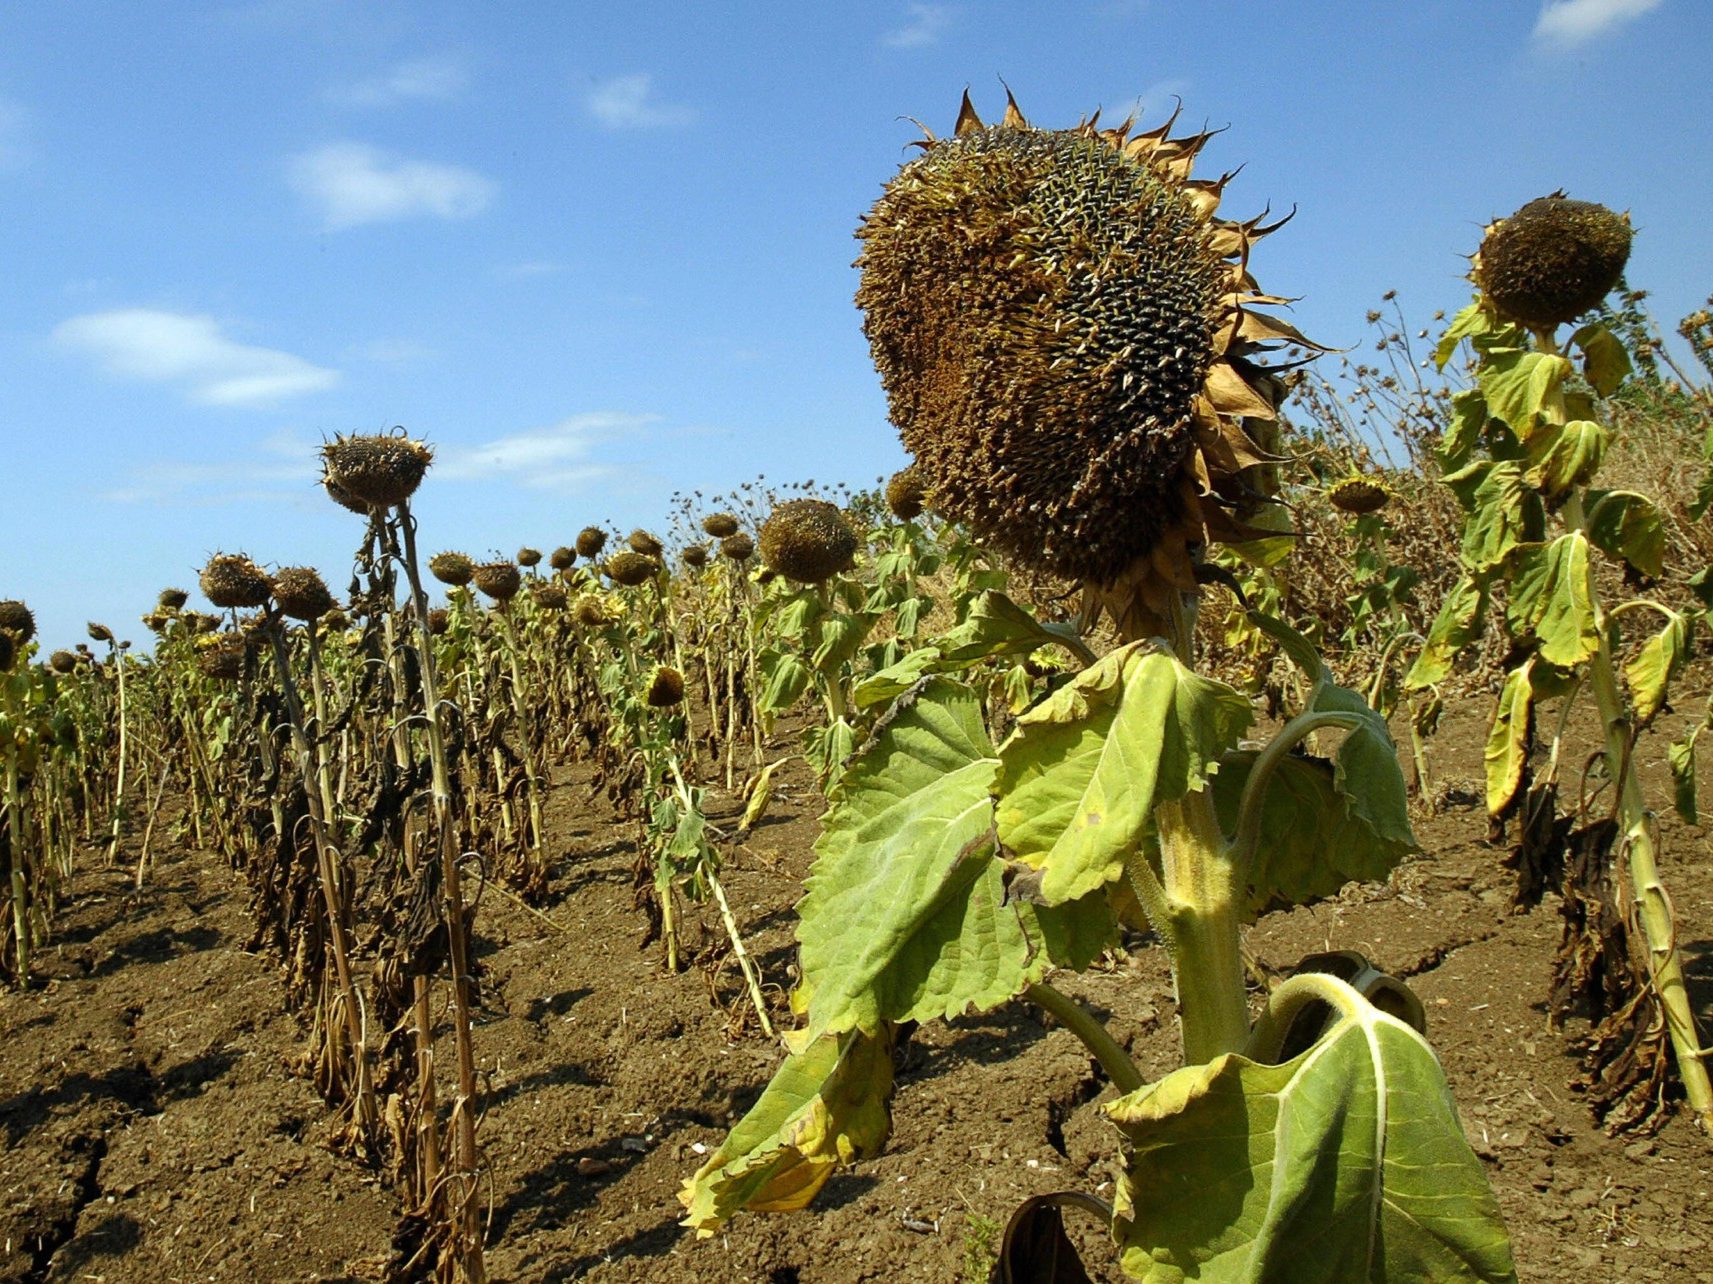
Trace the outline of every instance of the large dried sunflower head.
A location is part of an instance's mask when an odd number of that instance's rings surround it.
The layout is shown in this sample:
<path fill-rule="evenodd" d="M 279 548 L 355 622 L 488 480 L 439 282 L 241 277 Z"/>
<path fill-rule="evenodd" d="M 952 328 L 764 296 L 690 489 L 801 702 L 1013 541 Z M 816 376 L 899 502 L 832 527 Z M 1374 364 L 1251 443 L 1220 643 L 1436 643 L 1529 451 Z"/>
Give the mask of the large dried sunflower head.
<path fill-rule="evenodd" d="M 270 577 L 249 558 L 242 554 L 215 554 L 200 573 L 199 584 L 204 595 L 215 607 L 245 609 L 259 607 L 266 603 L 271 591 Z"/>
<path fill-rule="evenodd" d="M 416 491 L 434 455 L 426 443 L 408 438 L 401 431 L 391 434 L 336 436 L 335 440 L 323 446 L 324 483 L 331 496 L 346 507 L 357 508 L 351 501 L 376 508 L 386 508 L 407 500 Z"/>
<path fill-rule="evenodd" d="M 309 567 L 289 567 L 281 570 L 273 578 L 273 596 L 281 611 L 289 617 L 304 621 L 314 621 L 333 609 L 336 603 L 319 572 Z"/>
<path fill-rule="evenodd" d="M 475 563 L 470 557 L 460 552 L 448 550 L 436 554 L 430 558 L 428 565 L 430 572 L 438 581 L 449 586 L 458 587 L 468 584 L 475 572 Z"/>
<path fill-rule="evenodd" d="M 1065 131 L 1033 128 L 1012 101 L 999 125 L 984 125 L 966 98 L 952 138 L 926 140 L 923 154 L 896 174 L 863 222 L 859 305 L 893 418 L 940 512 L 969 524 L 983 541 L 1029 567 L 1103 586 L 1128 580 L 1138 591 L 1194 590 L 1191 551 L 1207 539 L 1252 535 L 1240 519 L 1260 500 L 1246 471 L 1266 461 L 1243 423 L 1273 419 L 1285 385 L 1248 359 L 1274 342 L 1315 348 L 1286 323 L 1249 310 L 1266 301 L 1248 272 L 1249 250 L 1273 228 L 1216 217 L 1224 181 L 1193 181 L 1190 169 L 1209 135 L 1171 138 L 1170 125 L 1132 136 L 1129 123 L 1104 131 L 1092 120 Z"/>
<path fill-rule="evenodd" d="M 1505 318 L 1537 330 L 1550 330 L 1595 308 L 1620 281 L 1631 247 L 1632 231 L 1627 214 L 1618 214 L 1599 204 L 1569 199 L 1560 192 L 1528 202 L 1512 215 L 1489 225 L 1473 262 L 1473 279 L 1495 311 Z"/>
<path fill-rule="evenodd" d="M 851 566 L 858 544 L 857 538 L 845 516 L 836 505 L 824 500 L 801 498 L 783 502 L 776 507 L 761 528 L 759 541 L 763 559 L 769 569 L 802 583 L 820 583 Z"/>
<path fill-rule="evenodd" d="M 516 596 L 521 587 L 522 579 L 518 567 L 510 561 L 496 561 L 475 566 L 472 577 L 477 589 L 498 602 L 507 602 Z"/>
<path fill-rule="evenodd" d="M 15 600 L 0 600 L 0 630 L 14 635 L 16 641 L 20 643 L 28 642 L 35 634 L 36 626 L 33 614 L 23 601 Z"/>
<path fill-rule="evenodd" d="M 685 688 L 683 676 L 678 670 L 665 666 L 658 666 L 653 673 L 646 696 L 646 704 L 653 708 L 671 708 L 682 702 Z"/>
<path fill-rule="evenodd" d="M 627 587 L 639 586 L 654 578 L 659 572 L 662 566 L 652 557 L 638 552 L 625 550 L 616 553 L 606 561 L 604 569 L 607 575 L 617 583 Z"/>

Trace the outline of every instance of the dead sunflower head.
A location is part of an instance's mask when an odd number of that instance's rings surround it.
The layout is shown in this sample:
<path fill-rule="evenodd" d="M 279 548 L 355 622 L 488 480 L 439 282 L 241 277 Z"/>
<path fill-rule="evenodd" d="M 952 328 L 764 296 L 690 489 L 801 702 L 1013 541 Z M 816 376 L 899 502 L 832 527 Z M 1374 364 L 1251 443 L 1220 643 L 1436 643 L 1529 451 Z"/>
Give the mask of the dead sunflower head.
<path fill-rule="evenodd" d="M 243 554 L 217 554 L 210 559 L 200 574 L 199 583 L 203 593 L 215 607 L 244 609 L 259 607 L 266 603 L 271 591 L 271 580 L 253 561 Z"/>
<path fill-rule="evenodd" d="M 448 608 L 431 608 L 428 612 L 426 618 L 427 629 L 430 635 L 439 636 L 444 635 L 449 627 L 451 617 Z"/>
<path fill-rule="evenodd" d="M 566 608 L 568 599 L 566 591 L 562 586 L 551 583 L 544 583 L 537 586 L 532 592 L 533 599 L 539 608 L 549 611 L 560 611 Z"/>
<path fill-rule="evenodd" d="M 658 560 L 663 550 L 662 542 L 648 531 L 639 528 L 632 531 L 627 541 L 632 551 Z"/>
<path fill-rule="evenodd" d="M 691 569 L 699 569 L 707 565 L 709 554 L 709 548 L 703 544 L 694 544 L 684 547 L 681 551 L 680 556 L 684 564 Z"/>
<path fill-rule="evenodd" d="M 1334 508 L 1351 515 L 1363 515 L 1378 511 L 1386 506 L 1390 497 L 1386 489 L 1379 483 L 1363 476 L 1353 475 L 1338 482 L 1327 491 L 1327 498 Z"/>
<path fill-rule="evenodd" d="M 351 502 L 376 508 L 386 508 L 407 500 L 417 489 L 434 455 L 426 443 L 408 438 L 401 429 L 391 434 L 337 436 L 323 447 L 324 483 L 334 499 L 348 507 L 355 507 Z"/>
<path fill-rule="evenodd" d="M 926 509 L 926 490 L 918 466 L 912 465 L 893 474 L 886 484 L 885 497 L 890 511 L 902 521 L 913 521 Z"/>
<path fill-rule="evenodd" d="M 746 533 L 739 531 L 722 539 L 720 546 L 720 555 L 739 563 L 747 562 L 755 553 L 755 543 L 752 537 Z"/>
<path fill-rule="evenodd" d="M 273 596 L 281 611 L 289 617 L 304 621 L 314 621 L 331 611 L 336 604 L 319 572 L 309 567 L 291 567 L 283 569 L 273 577 Z"/>
<path fill-rule="evenodd" d="M 496 561 L 476 566 L 473 571 L 473 581 L 479 590 L 497 602 L 507 602 L 514 598 L 521 588 L 522 580 L 517 565 L 508 561 Z"/>
<path fill-rule="evenodd" d="M 1217 218 L 1224 181 L 1193 181 L 1192 164 L 1210 135 L 1170 138 L 1171 124 L 1132 136 L 1129 123 L 1102 131 L 1094 119 L 1066 131 L 1036 129 L 1011 101 L 999 125 L 983 125 L 966 97 L 952 138 L 924 141 L 924 154 L 899 171 L 862 223 L 858 302 L 895 423 L 941 513 L 970 525 L 982 540 L 1028 567 L 1110 588 L 1109 607 L 1125 596 L 1157 611 L 1194 586 L 1192 552 L 1208 539 L 1253 536 L 1242 519 L 1261 498 L 1244 472 L 1268 459 L 1245 430 L 1245 421 L 1272 421 L 1286 386 L 1250 360 L 1272 342 L 1316 349 L 1289 325 L 1250 310 L 1251 304 L 1282 301 L 1262 295 L 1248 271 L 1249 249 L 1274 228 Z"/>
<path fill-rule="evenodd" d="M 602 528 L 590 526 L 582 529 L 576 537 L 575 544 L 577 553 L 588 560 L 599 556 L 606 544 L 607 534 Z"/>
<path fill-rule="evenodd" d="M 86 623 L 86 630 L 89 636 L 93 641 L 112 644 L 116 641 L 115 637 L 110 628 L 99 622 L 90 621 Z"/>
<path fill-rule="evenodd" d="M 475 564 L 471 558 L 460 552 L 447 550 L 439 553 L 430 558 L 428 565 L 432 575 L 443 584 L 456 587 L 468 584 L 475 572 Z"/>
<path fill-rule="evenodd" d="M 654 578 L 660 571 L 660 565 L 653 557 L 634 551 L 619 551 L 605 562 L 605 573 L 618 584 L 628 587 L 639 586 Z"/>
<path fill-rule="evenodd" d="M 783 502 L 776 507 L 761 528 L 760 547 L 765 565 L 776 572 L 803 583 L 820 583 L 851 566 L 859 541 L 838 506 L 824 500 L 801 498 Z"/>
<path fill-rule="evenodd" d="M 515 560 L 518 565 L 525 568 L 530 568 L 540 564 L 543 555 L 540 551 L 531 547 L 525 546 L 518 550 Z"/>
<path fill-rule="evenodd" d="M 647 706 L 654 708 L 671 708 L 682 702 L 684 695 L 684 679 L 678 670 L 665 666 L 658 666 L 653 673 L 646 696 Z"/>
<path fill-rule="evenodd" d="M 22 643 L 27 642 L 34 636 L 36 628 L 33 614 L 21 600 L 0 600 L 0 630 L 12 634 L 17 642 Z"/>
<path fill-rule="evenodd" d="M 1620 215 L 1601 205 L 1567 198 L 1559 192 L 1526 203 L 1513 215 L 1489 225 L 1473 262 L 1473 279 L 1491 305 L 1503 317 L 1537 330 L 1551 330 L 1595 308 L 1618 283 L 1630 253 L 1632 232 L 1627 214 Z"/>
<path fill-rule="evenodd" d="M 577 558 L 576 549 L 564 546 L 560 546 L 552 551 L 549 557 L 549 566 L 556 571 L 562 571 L 570 569 L 575 563 Z"/>
<path fill-rule="evenodd" d="M 74 653 L 64 650 L 55 650 L 49 658 L 49 666 L 58 674 L 69 674 L 77 668 L 77 658 Z"/>
<path fill-rule="evenodd" d="M 174 611 L 182 609 L 188 601 L 188 594 L 186 590 L 174 587 L 169 587 L 161 591 L 158 598 L 158 608 L 167 611 Z"/>
<path fill-rule="evenodd" d="M 735 514 L 727 512 L 719 512 L 710 515 L 702 521 L 702 530 L 711 537 L 722 539 L 735 535 L 741 527 Z"/>
<path fill-rule="evenodd" d="M 237 633 L 228 632 L 220 634 L 206 635 L 199 640 L 197 654 L 198 667 L 206 676 L 223 681 L 235 681 L 242 677 L 247 649 L 245 639 Z"/>

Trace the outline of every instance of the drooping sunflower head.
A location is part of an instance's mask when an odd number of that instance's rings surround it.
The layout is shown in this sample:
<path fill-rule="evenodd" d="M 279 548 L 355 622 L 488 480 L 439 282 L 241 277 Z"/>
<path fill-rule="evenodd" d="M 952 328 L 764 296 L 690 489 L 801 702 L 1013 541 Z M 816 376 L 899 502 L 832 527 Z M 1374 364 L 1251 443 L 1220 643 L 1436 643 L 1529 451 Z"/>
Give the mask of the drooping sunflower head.
<path fill-rule="evenodd" d="M 564 587 L 549 582 L 538 585 L 532 590 L 533 600 L 540 609 L 547 611 L 562 611 L 567 607 L 568 596 Z"/>
<path fill-rule="evenodd" d="M 72 673 L 77 668 L 77 658 L 74 653 L 64 650 L 55 650 L 49 658 L 49 665 L 55 673 L 64 674 Z"/>
<path fill-rule="evenodd" d="M 707 516 L 702 523 L 702 528 L 705 533 L 716 538 L 723 539 L 737 534 L 740 528 L 739 520 L 733 513 L 721 511 Z"/>
<path fill-rule="evenodd" d="M 1536 330 L 1551 330 L 1595 308 L 1619 282 L 1631 249 L 1632 231 L 1627 214 L 1618 214 L 1600 204 L 1570 199 L 1561 191 L 1529 202 L 1509 217 L 1488 225 L 1481 246 L 1472 261 L 1472 278 L 1498 315 Z"/>
<path fill-rule="evenodd" d="M 1248 471 L 1267 460 L 1244 425 L 1273 419 L 1286 385 L 1251 359 L 1275 343 L 1315 348 L 1285 323 L 1249 310 L 1267 301 L 1248 272 L 1249 251 L 1272 227 L 1217 218 L 1224 179 L 1198 182 L 1189 175 L 1208 134 L 1170 138 L 1171 123 L 1144 133 L 1098 128 L 1095 119 L 1065 131 L 1033 128 L 1012 101 L 998 126 L 983 125 L 966 97 L 952 138 L 925 140 L 923 154 L 899 171 L 862 223 L 858 303 L 896 425 L 941 513 L 970 525 L 984 542 L 1029 567 L 1099 586 L 1119 586 L 1162 607 L 1168 592 L 1193 591 L 1192 553 L 1208 539 L 1253 536 L 1244 521 L 1261 499 Z"/>
<path fill-rule="evenodd" d="M 800 498 L 782 502 L 775 507 L 760 531 L 760 546 L 764 562 L 769 569 L 803 583 L 820 583 L 851 566 L 858 544 L 856 534 L 837 505 L 824 500 Z"/>
<path fill-rule="evenodd" d="M 99 622 L 89 621 L 86 625 L 86 630 L 90 638 L 94 641 L 113 645 L 116 641 L 115 636 L 110 628 Z"/>
<path fill-rule="evenodd" d="M 36 626 L 33 614 L 22 600 L 0 600 L 0 630 L 12 634 L 17 642 L 22 643 L 28 642 L 35 634 Z"/>
<path fill-rule="evenodd" d="M 431 575 L 442 583 L 454 587 L 460 587 L 468 584 L 475 572 L 475 563 L 467 554 L 453 550 L 447 550 L 436 554 L 429 559 L 428 565 Z"/>
<path fill-rule="evenodd" d="M 607 534 L 602 528 L 591 526 L 582 529 L 577 536 L 575 542 L 576 551 L 584 558 L 592 559 L 600 555 L 606 544 Z"/>
<path fill-rule="evenodd" d="M 650 556 L 631 550 L 622 550 L 605 561 L 605 573 L 615 582 L 626 587 L 637 587 L 653 579 L 661 570 L 660 563 Z"/>
<path fill-rule="evenodd" d="M 663 545 L 655 535 L 639 527 L 631 532 L 627 541 L 633 551 L 648 557 L 659 559 L 663 551 Z"/>
<path fill-rule="evenodd" d="M 434 456 L 431 448 L 421 441 L 408 438 L 401 429 L 389 434 L 336 436 L 335 440 L 323 446 L 324 484 L 332 498 L 351 509 L 360 505 L 384 509 L 405 501 L 415 492 Z"/>
<path fill-rule="evenodd" d="M 440 636 L 446 633 L 450 625 L 451 620 L 450 611 L 446 608 L 432 608 L 427 612 L 426 621 L 428 632 L 434 636 Z"/>
<path fill-rule="evenodd" d="M 321 575 L 315 569 L 308 567 L 289 567 L 281 570 L 273 578 L 273 596 L 281 611 L 289 617 L 304 621 L 314 621 L 332 610 L 336 604 Z"/>
<path fill-rule="evenodd" d="M 520 591 L 522 580 L 518 567 L 511 561 L 495 561 L 478 565 L 474 568 L 472 579 L 479 590 L 497 602 L 509 602 Z"/>
<path fill-rule="evenodd" d="M 733 561 L 741 564 L 753 557 L 755 550 L 754 539 L 746 532 L 738 531 L 721 539 L 720 554 Z"/>
<path fill-rule="evenodd" d="M 926 489 L 920 469 L 914 464 L 893 474 L 886 484 L 885 491 L 886 502 L 891 512 L 902 521 L 913 521 L 925 510 L 927 498 Z"/>
<path fill-rule="evenodd" d="M 702 568 L 707 565 L 709 554 L 708 546 L 704 544 L 690 544 L 681 549 L 680 556 L 685 566 L 693 570 Z"/>
<path fill-rule="evenodd" d="M 645 699 L 647 705 L 652 708 L 671 708 L 681 703 L 684 697 L 684 679 L 679 670 L 666 666 L 657 666 L 652 675 Z"/>
<path fill-rule="evenodd" d="M 204 595 L 216 608 L 258 608 L 266 603 L 271 591 L 270 577 L 249 558 L 242 554 L 217 554 L 209 560 L 200 574 L 199 585 Z"/>
<path fill-rule="evenodd" d="M 517 564 L 522 567 L 529 568 L 536 566 L 541 562 L 543 556 L 540 550 L 526 546 L 519 549 L 515 559 Z"/>
<path fill-rule="evenodd" d="M 561 546 L 554 549 L 549 556 L 549 566 L 556 571 L 564 571 L 572 568 L 577 559 L 577 553 L 575 549 L 565 546 Z"/>
<path fill-rule="evenodd" d="M 1385 507 L 1390 499 L 1390 494 L 1382 484 L 1370 478 L 1359 475 L 1351 475 L 1337 482 L 1326 492 L 1328 500 L 1339 511 L 1358 516 L 1376 512 Z"/>
<path fill-rule="evenodd" d="M 165 611 L 176 611 L 182 609 L 188 601 L 188 592 L 181 588 L 169 587 L 162 590 L 158 597 L 158 607 Z"/>
<path fill-rule="evenodd" d="M 196 656 L 199 669 L 207 676 L 222 681 L 236 681 L 242 677 L 248 647 L 242 635 L 232 632 L 205 635 L 198 640 Z"/>

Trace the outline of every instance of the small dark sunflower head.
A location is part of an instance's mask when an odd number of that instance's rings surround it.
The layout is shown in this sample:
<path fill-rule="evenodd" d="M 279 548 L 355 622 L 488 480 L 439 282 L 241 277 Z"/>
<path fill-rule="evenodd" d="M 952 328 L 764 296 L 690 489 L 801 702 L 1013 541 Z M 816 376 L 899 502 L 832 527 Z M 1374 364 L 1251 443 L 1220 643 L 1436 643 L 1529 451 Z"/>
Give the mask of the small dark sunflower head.
<path fill-rule="evenodd" d="M 851 567 L 858 544 L 856 534 L 838 507 L 824 500 L 801 498 L 783 502 L 777 506 L 761 528 L 760 546 L 764 562 L 772 570 L 802 583 L 820 583 Z"/>
<path fill-rule="evenodd" d="M 575 549 L 563 545 L 554 549 L 549 556 L 549 566 L 556 571 L 564 571 L 573 567 L 577 559 L 577 553 Z"/>
<path fill-rule="evenodd" d="M 1353 515 L 1364 515 L 1382 510 L 1389 501 L 1390 495 L 1383 485 L 1371 479 L 1360 476 L 1351 476 L 1340 481 L 1328 490 L 1327 497 L 1332 506 L 1340 511 Z"/>
<path fill-rule="evenodd" d="M 15 640 L 21 644 L 29 641 L 35 636 L 36 624 L 32 613 L 22 600 L 0 600 L 0 630 L 14 635 Z"/>
<path fill-rule="evenodd" d="M 245 639 L 238 633 L 228 632 L 206 636 L 197 650 L 197 663 L 201 672 L 211 678 L 222 681 L 236 681 L 242 677 L 247 650 Z"/>
<path fill-rule="evenodd" d="M 507 602 L 516 596 L 522 586 L 522 578 L 517 566 L 510 561 L 496 561 L 475 566 L 472 578 L 477 588 L 487 596 L 498 602 Z"/>
<path fill-rule="evenodd" d="M 701 569 L 707 565 L 709 557 L 709 548 L 703 544 L 694 544 L 682 548 L 680 555 L 681 559 L 686 566 L 692 569 Z"/>
<path fill-rule="evenodd" d="M 319 622 L 324 635 L 329 633 L 342 632 L 350 627 L 350 618 L 344 609 L 335 607 L 322 616 Z"/>
<path fill-rule="evenodd" d="M 244 554 L 217 554 L 209 560 L 200 574 L 199 583 L 203 594 L 214 606 L 225 609 L 248 609 L 263 606 L 271 594 L 271 578 Z"/>
<path fill-rule="evenodd" d="M 1598 306 L 1619 281 L 1631 250 L 1632 230 L 1627 215 L 1618 214 L 1599 204 L 1571 199 L 1559 193 L 1525 203 L 1516 213 L 1489 226 L 1474 261 L 1473 278 L 1492 307 L 1502 317 L 1537 330 L 1549 330 L 1573 320 Z"/>
<path fill-rule="evenodd" d="M 77 657 L 73 652 L 62 650 L 56 650 L 51 655 L 48 662 L 51 669 L 55 672 L 61 674 L 69 674 L 77 668 Z"/>
<path fill-rule="evenodd" d="M 161 591 L 158 598 L 158 607 L 165 611 L 176 611 L 182 609 L 188 601 L 188 592 L 182 588 L 170 587 Z"/>
<path fill-rule="evenodd" d="M 564 610 L 568 600 L 566 591 L 562 586 L 551 583 L 544 583 L 534 589 L 532 595 L 537 606 L 543 610 L 555 612 Z"/>
<path fill-rule="evenodd" d="M 540 550 L 525 546 L 518 550 L 515 560 L 518 565 L 525 568 L 532 568 L 540 563 L 543 555 Z"/>
<path fill-rule="evenodd" d="M 650 556 L 634 551 L 617 552 L 606 560 L 604 570 L 614 582 L 627 587 L 639 586 L 653 579 L 661 570 L 660 563 Z"/>
<path fill-rule="evenodd" d="M 630 533 L 627 541 L 632 551 L 659 560 L 663 551 L 663 546 L 660 540 L 646 530 L 639 528 Z"/>
<path fill-rule="evenodd" d="M 755 555 L 755 541 L 749 534 L 739 531 L 722 539 L 720 545 L 720 555 L 740 564 L 746 562 Z"/>
<path fill-rule="evenodd" d="M 93 641 L 110 644 L 115 643 L 115 636 L 110 628 L 99 622 L 89 621 L 86 625 L 87 634 Z"/>
<path fill-rule="evenodd" d="M 309 567 L 289 567 L 281 570 L 273 578 L 273 597 L 282 612 L 290 618 L 308 622 L 316 621 L 333 609 L 336 603 L 319 572 Z"/>
<path fill-rule="evenodd" d="M 434 455 L 425 442 L 410 439 L 401 433 L 391 434 L 338 436 L 323 447 L 324 481 L 331 495 L 350 508 L 349 499 L 374 508 L 387 508 L 407 500 L 417 490 Z"/>
<path fill-rule="evenodd" d="M 592 594 L 582 594 L 576 601 L 573 613 L 579 625 L 589 629 L 603 628 L 609 622 L 609 618 L 600 600 Z"/>
<path fill-rule="evenodd" d="M 586 559 L 592 559 L 599 556 L 605 547 L 608 533 L 600 527 L 590 526 L 582 529 L 578 534 L 575 541 L 575 548 L 579 555 Z"/>
<path fill-rule="evenodd" d="M 723 539 L 736 535 L 740 528 L 740 523 L 734 514 L 722 511 L 708 516 L 702 521 L 702 529 L 707 535 L 719 539 Z"/>
<path fill-rule="evenodd" d="M 681 703 L 684 697 L 684 679 L 679 670 L 666 666 L 658 666 L 653 673 L 646 696 L 647 706 L 654 708 L 672 708 Z"/>
<path fill-rule="evenodd" d="M 446 608 L 430 608 L 426 618 L 427 629 L 431 636 L 440 636 L 446 633 L 450 623 L 450 611 Z"/>
<path fill-rule="evenodd" d="M 475 572 L 475 564 L 471 558 L 460 552 L 447 550 L 431 556 L 428 564 L 430 572 L 438 581 L 449 586 L 458 587 L 469 584 Z"/>
<path fill-rule="evenodd" d="M 914 464 L 893 474 L 887 483 L 885 490 L 886 501 L 891 512 L 902 521 L 912 521 L 921 515 L 927 505 L 926 489 L 919 470 Z"/>

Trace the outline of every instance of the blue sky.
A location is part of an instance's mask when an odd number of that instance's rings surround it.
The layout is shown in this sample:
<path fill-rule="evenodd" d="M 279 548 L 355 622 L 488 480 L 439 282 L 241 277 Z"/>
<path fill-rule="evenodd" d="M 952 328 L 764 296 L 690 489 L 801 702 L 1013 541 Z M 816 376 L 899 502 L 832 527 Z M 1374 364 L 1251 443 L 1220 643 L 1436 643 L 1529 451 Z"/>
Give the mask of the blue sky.
<path fill-rule="evenodd" d="M 1066 126 L 1096 106 L 1156 124 L 1182 96 L 1186 123 L 1230 126 L 1204 153 L 1205 172 L 1245 167 L 1226 193 L 1226 213 L 1299 209 L 1254 262 L 1267 289 L 1301 298 L 1292 319 L 1323 343 L 1362 345 L 1365 311 L 1393 287 L 1420 323 L 1467 296 L 1461 277 L 1483 222 L 1555 188 L 1631 211 L 1639 232 L 1629 275 L 1671 323 L 1713 290 L 1705 212 L 1713 205 L 1705 91 L 1713 10 L 1704 0 L 1356 0 L 1260 5 L 1243 0 L 797 4 L 139 3 L 44 0 L 0 10 L 0 593 L 35 607 L 48 645 L 69 645 L 92 617 L 146 642 L 138 617 L 167 583 L 189 587 L 209 553 L 241 549 L 269 564 L 313 563 L 344 584 L 358 524 L 313 487 L 322 437 L 402 424 L 440 449 L 418 506 L 427 548 L 554 547 L 590 521 L 658 525 L 675 488 L 717 491 L 749 478 L 869 481 L 903 463 L 853 306 L 854 227 L 918 135 L 906 116 L 948 132 L 965 85 L 990 119 L 1003 108 L 1002 75 L 1037 125 Z"/>

